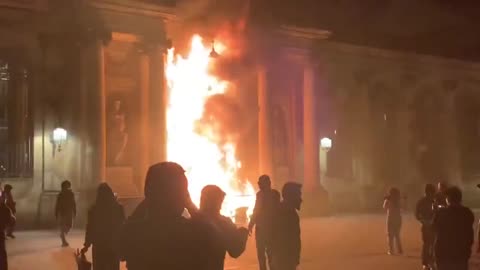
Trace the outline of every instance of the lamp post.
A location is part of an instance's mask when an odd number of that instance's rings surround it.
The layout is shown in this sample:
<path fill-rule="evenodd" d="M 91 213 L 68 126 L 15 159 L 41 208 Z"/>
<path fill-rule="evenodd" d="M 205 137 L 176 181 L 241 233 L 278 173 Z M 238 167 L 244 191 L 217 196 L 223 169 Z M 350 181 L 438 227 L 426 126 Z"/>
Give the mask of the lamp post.
<path fill-rule="evenodd" d="M 58 127 L 53 130 L 52 138 L 53 140 L 54 147 L 59 153 L 62 149 L 62 144 L 63 146 L 66 142 L 68 137 L 68 133 L 65 129 L 61 127 Z"/>
<path fill-rule="evenodd" d="M 323 179 L 326 174 L 328 166 L 327 165 L 328 160 L 327 155 L 327 154 L 330 150 L 332 147 L 332 140 L 329 138 L 325 137 L 320 140 L 320 168 L 321 178 Z"/>

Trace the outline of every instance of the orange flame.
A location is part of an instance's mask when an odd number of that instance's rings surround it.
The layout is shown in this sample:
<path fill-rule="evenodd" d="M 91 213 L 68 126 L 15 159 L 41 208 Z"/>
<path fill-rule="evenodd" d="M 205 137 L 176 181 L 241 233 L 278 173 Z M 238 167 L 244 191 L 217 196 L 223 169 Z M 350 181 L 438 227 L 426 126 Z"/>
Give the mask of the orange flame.
<path fill-rule="evenodd" d="M 251 214 L 255 199 L 254 189 L 248 181 L 239 179 L 237 174 L 242 164 L 236 159 L 236 142 L 220 140 L 216 135 L 214 127 L 202 126 L 202 130 L 198 130 L 197 122 L 202 118 L 207 100 L 213 95 L 224 94 L 229 90 L 230 82 L 221 80 L 209 72 L 214 65 L 214 60 L 209 57 L 211 47 L 203 45 L 202 38 L 196 34 L 192 39 L 190 52 L 187 57 L 176 55 L 174 49 L 168 51 L 166 67 L 166 77 L 169 90 L 169 102 L 167 112 L 167 152 L 168 160 L 177 162 L 185 168 L 189 183 L 189 190 L 194 203 L 199 206 L 201 191 L 205 185 L 216 185 L 223 189 L 227 194 L 221 211 L 223 215 L 234 218 L 236 209 L 246 206 Z M 215 50 L 221 54 L 227 49 L 222 43 L 215 43 Z"/>

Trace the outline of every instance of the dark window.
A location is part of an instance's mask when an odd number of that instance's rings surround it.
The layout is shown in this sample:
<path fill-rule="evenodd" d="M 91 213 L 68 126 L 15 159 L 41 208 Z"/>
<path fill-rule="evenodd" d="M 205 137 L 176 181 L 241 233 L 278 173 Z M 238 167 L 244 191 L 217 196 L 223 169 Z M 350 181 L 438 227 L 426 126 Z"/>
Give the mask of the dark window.
<path fill-rule="evenodd" d="M 33 125 L 31 111 L 31 97 L 28 71 L 23 67 L 0 59 L 0 177 L 28 177 L 32 175 L 33 169 Z"/>

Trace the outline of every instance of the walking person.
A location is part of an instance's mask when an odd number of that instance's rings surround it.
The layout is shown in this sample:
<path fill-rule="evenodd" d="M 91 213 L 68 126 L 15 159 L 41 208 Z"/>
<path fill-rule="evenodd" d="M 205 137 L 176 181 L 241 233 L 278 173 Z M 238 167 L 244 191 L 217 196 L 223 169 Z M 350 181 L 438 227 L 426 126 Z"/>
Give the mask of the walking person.
<path fill-rule="evenodd" d="M 273 229 L 272 247 L 273 255 L 273 264 L 276 270 L 295 270 L 300 263 L 301 247 L 301 233 L 300 222 L 298 212 L 300 210 L 302 201 L 302 185 L 297 183 L 290 182 L 283 185 L 282 192 L 283 199 L 278 208 L 278 211 L 275 216 L 275 225 Z"/>
<path fill-rule="evenodd" d="M 468 265 L 471 254 L 471 250 L 474 240 L 474 234 L 473 230 L 474 220 L 474 214 L 470 209 L 462 205 L 462 191 L 457 187 L 450 187 L 445 192 L 447 206 L 438 210 L 435 215 L 433 222 L 433 227 L 436 239 L 434 247 L 436 264 L 438 270 L 468 270 Z"/>
<path fill-rule="evenodd" d="M 434 232 L 432 226 L 434 214 L 434 200 L 436 191 L 434 185 L 428 183 L 425 187 L 425 193 L 424 197 L 419 200 L 416 206 L 415 217 L 422 225 L 421 229 L 423 245 L 421 254 L 422 260 L 423 270 L 431 270 L 433 267 L 433 258 Z"/>
<path fill-rule="evenodd" d="M 71 189 L 71 185 L 70 181 L 66 180 L 61 183 L 61 190 L 57 197 L 55 209 L 55 216 L 59 225 L 60 229 L 60 237 L 62 242 L 62 246 L 65 247 L 70 246 L 66 239 L 66 235 L 68 234 L 71 229 L 73 224 L 73 220 L 76 215 L 76 205 L 74 193 Z"/>
<path fill-rule="evenodd" d="M 10 209 L 7 205 L 6 205 L 4 200 L 1 200 L 0 203 L 0 269 L 3 270 L 8 270 L 8 264 L 6 246 L 6 241 L 5 230 L 10 226 L 15 223 L 15 218 Z"/>
<path fill-rule="evenodd" d="M 250 234 L 255 226 L 255 231 L 257 254 L 260 270 L 267 270 L 267 259 L 270 270 L 273 270 L 271 249 L 270 244 L 272 236 L 272 222 L 275 211 L 277 209 L 280 202 L 280 195 L 278 191 L 271 188 L 271 181 L 269 175 L 263 175 L 259 177 L 258 184 L 260 190 L 256 195 L 256 200 L 252 216 L 249 225 Z"/>
<path fill-rule="evenodd" d="M 401 196 L 400 192 L 398 188 L 391 188 L 383 203 L 383 207 L 387 212 L 387 218 L 386 222 L 387 226 L 388 244 L 388 255 L 395 255 L 394 245 L 398 254 L 403 254 L 403 249 L 402 247 L 400 235 L 402 223 L 402 218 L 401 211 L 402 207 Z"/>
<path fill-rule="evenodd" d="M 120 266 L 120 259 L 114 248 L 114 239 L 125 219 L 124 209 L 117 201 L 113 192 L 109 185 L 107 183 L 103 183 L 98 186 L 96 201 L 89 211 L 85 239 L 84 247 L 81 254 L 85 254 L 91 245 L 92 247 L 93 270 L 119 270 Z"/>
<path fill-rule="evenodd" d="M 11 211 L 14 217 L 16 214 L 16 203 L 13 197 L 13 196 L 12 192 L 13 188 L 9 183 L 4 186 L 4 190 L 2 196 L 1 196 L 3 201 L 4 199 L 5 204 Z M 13 234 L 15 226 L 15 222 L 12 222 L 6 229 L 6 236 L 11 238 L 15 238 L 14 234 Z"/>
<path fill-rule="evenodd" d="M 199 218 L 205 219 L 202 221 L 211 225 L 214 229 L 217 241 L 212 256 L 212 264 L 208 269 L 215 270 L 223 270 L 226 252 L 233 258 L 238 258 L 245 250 L 249 232 L 246 228 L 237 228 L 230 218 L 221 215 L 220 212 L 226 194 L 222 189 L 214 185 L 207 185 L 202 189 L 201 194 L 199 214 L 193 217 L 194 219 Z"/>

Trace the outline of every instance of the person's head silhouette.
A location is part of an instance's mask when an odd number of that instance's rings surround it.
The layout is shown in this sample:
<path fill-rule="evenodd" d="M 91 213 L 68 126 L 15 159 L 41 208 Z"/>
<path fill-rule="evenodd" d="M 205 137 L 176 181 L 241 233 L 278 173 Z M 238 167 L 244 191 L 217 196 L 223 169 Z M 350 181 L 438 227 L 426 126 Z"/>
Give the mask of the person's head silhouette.
<path fill-rule="evenodd" d="M 449 206 L 456 205 L 460 205 L 462 202 L 462 192 L 459 187 L 454 186 L 449 188 L 445 191 L 446 195 L 446 199 L 447 203 Z"/>
<path fill-rule="evenodd" d="M 163 215 L 176 216 L 181 216 L 187 204 L 188 198 L 188 182 L 185 175 L 185 171 L 179 164 L 172 162 L 161 162 L 150 167 L 147 173 L 144 191 L 149 214 L 153 216 Z"/>
<path fill-rule="evenodd" d="M 67 190 L 71 189 L 71 182 L 67 180 L 64 180 L 61 184 L 61 189 L 63 190 Z"/>
<path fill-rule="evenodd" d="M 107 183 L 102 183 L 98 185 L 97 192 L 96 203 L 99 204 L 108 204 L 116 201 L 116 199 L 112 189 L 111 188 Z"/>
<path fill-rule="evenodd" d="M 207 185 L 202 189 L 201 193 L 200 206 L 200 210 L 204 213 L 212 215 L 216 215 L 220 214 L 220 212 L 226 193 L 222 189 L 215 185 Z"/>
<path fill-rule="evenodd" d="M 302 185 L 298 183 L 291 182 L 287 182 L 283 187 L 282 190 L 283 202 L 293 208 L 300 210 L 300 209 L 302 202 Z"/>
<path fill-rule="evenodd" d="M 267 175 L 261 175 L 258 180 L 258 185 L 260 190 L 267 190 L 271 189 L 271 181 L 269 176 Z"/>

